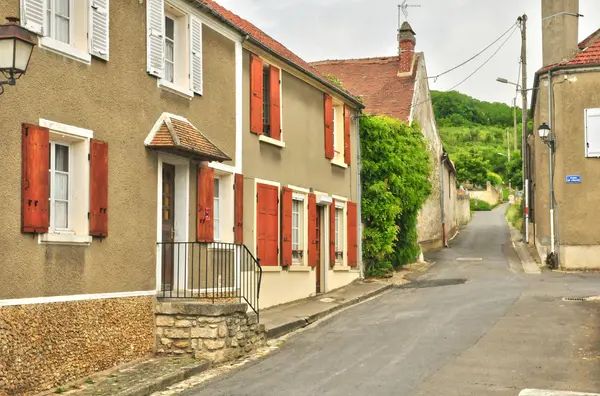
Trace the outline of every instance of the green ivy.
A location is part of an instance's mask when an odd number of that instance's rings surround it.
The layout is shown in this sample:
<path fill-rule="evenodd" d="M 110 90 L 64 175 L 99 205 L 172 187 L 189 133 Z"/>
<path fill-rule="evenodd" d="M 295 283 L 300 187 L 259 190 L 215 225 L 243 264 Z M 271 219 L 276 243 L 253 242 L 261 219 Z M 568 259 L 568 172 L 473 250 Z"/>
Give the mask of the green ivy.
<path fill-rule="evenodd" d="M 416 227 L 418 212 L 432 191 L 429 179 L 431 166 L 425 140 L 417 123 L 410 126 L 391 118 L 380 116 L 363 116 L 360 120 L 362 178 L 362 216 L 365 222 L 363 238 L 363 258 L 366 264 L 367 276 L 382 276 L 394 268 L 414 261 L 419 252 Z"/>
<path fill-rule="evenodd" d="M 345 90 L 345 89 L 340 79 L 334 76 L 329 74 L 325 74 L 324 76 L 333 84 L 337 86 L 339 88 L 343 90 Z"/>

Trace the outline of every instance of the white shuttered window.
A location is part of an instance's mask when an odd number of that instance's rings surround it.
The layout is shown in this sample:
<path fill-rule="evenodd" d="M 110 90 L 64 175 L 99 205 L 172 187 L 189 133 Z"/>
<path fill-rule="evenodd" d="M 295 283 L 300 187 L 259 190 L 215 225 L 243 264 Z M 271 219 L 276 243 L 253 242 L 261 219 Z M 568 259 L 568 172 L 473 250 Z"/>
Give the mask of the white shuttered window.
<path fill-rule="evenodd" d="M 593 109 L 585 109 L 585 151 L 586 157 L 600 157 L 600 109 L 597 108 Z"/>

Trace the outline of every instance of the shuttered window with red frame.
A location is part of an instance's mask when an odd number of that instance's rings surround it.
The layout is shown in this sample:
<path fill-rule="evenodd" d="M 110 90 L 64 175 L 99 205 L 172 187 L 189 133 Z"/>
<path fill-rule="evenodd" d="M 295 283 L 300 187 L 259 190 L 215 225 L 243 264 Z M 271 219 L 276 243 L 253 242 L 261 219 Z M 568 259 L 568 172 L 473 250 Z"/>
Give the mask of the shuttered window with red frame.
<path fill-rule="evenodd" d="M 90 217 L 89 224 L 91 236 L 104 237 L 108 237 L 108 144 L 101 141 L 92 139 L 90 143 Z"/>
<path fill-rule="evenodd" d="M 49 165 L 50 161 L 49 152 L 49 129 L 35 125 L 27 124 L 22 124 L 22 223 L 21 228 L 23 233 L 44 233 L 48 232 L 49 224 Z"/>
<path fill-rule="evenodd" d="M 336 227 L 335 214 L 336 210 L 335 203 L 335 199 L 333 199 L 329 209 L 329 216 L 330 214 L 329 223 L 329 254 L 330 266 L 334 267 L 336 260 L 336 245 L 335 247 Z"/>
<path fill-rule="evenodd" d="M 262 266 L 278 266 L 278 261 L 279 230 L 278 217 L 279 195 L 278 187 L 264 184 L 258 182 L 257 187 L 257 250 L 256 254 L 259 259 Z"/>
<path fill-rule="evenodd" d="M 234 216 L 235 218 L 234 235 L 236 244 L 243 244 L 243 219 L 244 215 L 243 211 L 244 189 L 244 178 L 242 174 L 235 174 L 235 212 Z"/>
<path fill-rule="evenodd" d="M 204 167 L 198 167 L 197 188 L 197 242 L 214 242 L 214 236 L 214 168 Z"/>
<path fill-rule="evenodd" d="M 263 133 L 263 61 L 257 56 L 251 53 L 250 66 L 250 128 L 251 132 L 260 135 Z"/>
<path fill-rule="evenodd" d="M 315 268 L 318 264 L 319 258 L 319 253 L 317 249 L 319 248 L 317 230 L 317 220 L 318 222 L 317 214 L 316 195 L 313 193 L 309 193 L 308 198 L 308 243 L 309 241 L 308 249 L 308 265 Z"/>
<path fill-rule="evenodd" d="M 348 265 L 351 267 L 358 267 L 358 229 L 357 208 L 357 204 L 352 202 L 347 202 L 347 247 Z"/>
<path fill-rule="evenodd" d="M 281 103 L 280 80 L 280 69 L 270 65 L 269 70 L 270 82 L 269 80 L 270 88 L 269 90 L 270 94 L 270 100 L 269 104 L 270 108 L 269 112 L 270 120 L 270 137 L 274 139 L 281 140 Z"/>
<path fill-rule="evenodd" d="M 293 194 L 292 190 L 283 186 L 281 196 L 281 266 L 287 267 L 292 265 L 292 216 Z"/>
<path fill-rule="evenodd" d="M 351 165 L 351 156 L 352 158 L 351 151 L 351 110 L 346 106 L 344 106 L 344 161 L 346 165 Z"/>
<path fill-rule="evenodd" d="M 325 157 L 329 159 L 334 159 L 334 118 L 333 111 L 334 111 L 332 98 L 329 94 L 324 94 L 324 131 L 325 153 Z"/>

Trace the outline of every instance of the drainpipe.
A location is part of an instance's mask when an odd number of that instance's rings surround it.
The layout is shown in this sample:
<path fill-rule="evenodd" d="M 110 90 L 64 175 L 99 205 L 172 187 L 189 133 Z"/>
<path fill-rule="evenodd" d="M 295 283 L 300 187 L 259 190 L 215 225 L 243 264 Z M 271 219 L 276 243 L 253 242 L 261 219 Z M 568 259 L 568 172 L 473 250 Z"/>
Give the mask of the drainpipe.
<path fill-rule="evenodd" d="M 551 245 L 551 254 L 555 256 L 555 235 L 554 212 L 554 194 L 553 171 L 553 146 L 551 143 L 548 148 L 549 158 L 549 187 L 550 221 Z M 548 124 L 550 128 L 550 139 L 554 138 L 553 123 L 553 115 L 552 111 L 553 107 L 552 96 L 552 70 L 548 70 Z"/>
<path fill-rule="evenodd" d="M 444 179 L 445 175 L 444 168 L 446 162 L 448 158 L 447 154 L 445 152 L 442 154 L 441 169 L 441 218 L 442 224 L 443 242 L 443 246 L 448 247 L 446 232 L 445 211 L 445 200 L 444 183 Z"/>
<path fill-rule="evenodd" d="M 355 127 L 356 131 L 356 150 L 357 154 L 356 159 L 357 187 L 357 199 L 358 243 L 357 254 L 358 252 L 358 262 L 360 278 L 364 280 L 364 274 L 362 254 L 362 237 L 363 233 L 362 228 L 362 207 L 361 209 L 362 200 L 361 168 L 360 141 L 360 110 L 356 110 L 356 123 Z"/>

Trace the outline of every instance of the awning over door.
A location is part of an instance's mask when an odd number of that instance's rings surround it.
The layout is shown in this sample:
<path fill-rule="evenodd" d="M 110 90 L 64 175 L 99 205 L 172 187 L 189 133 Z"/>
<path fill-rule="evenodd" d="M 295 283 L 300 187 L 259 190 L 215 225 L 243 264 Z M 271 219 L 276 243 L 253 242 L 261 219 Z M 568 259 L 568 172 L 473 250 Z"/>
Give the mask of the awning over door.
<path fill-rule="evenodd" d="M 232 159 L 220 149 L 196 128 L 193 124 L 183 117 L 167 113 L 163 113 L 154 126 L 144 142 L 145 146 L 153 149 L 189 158 L 205 161 L 229 161 Z"/>

